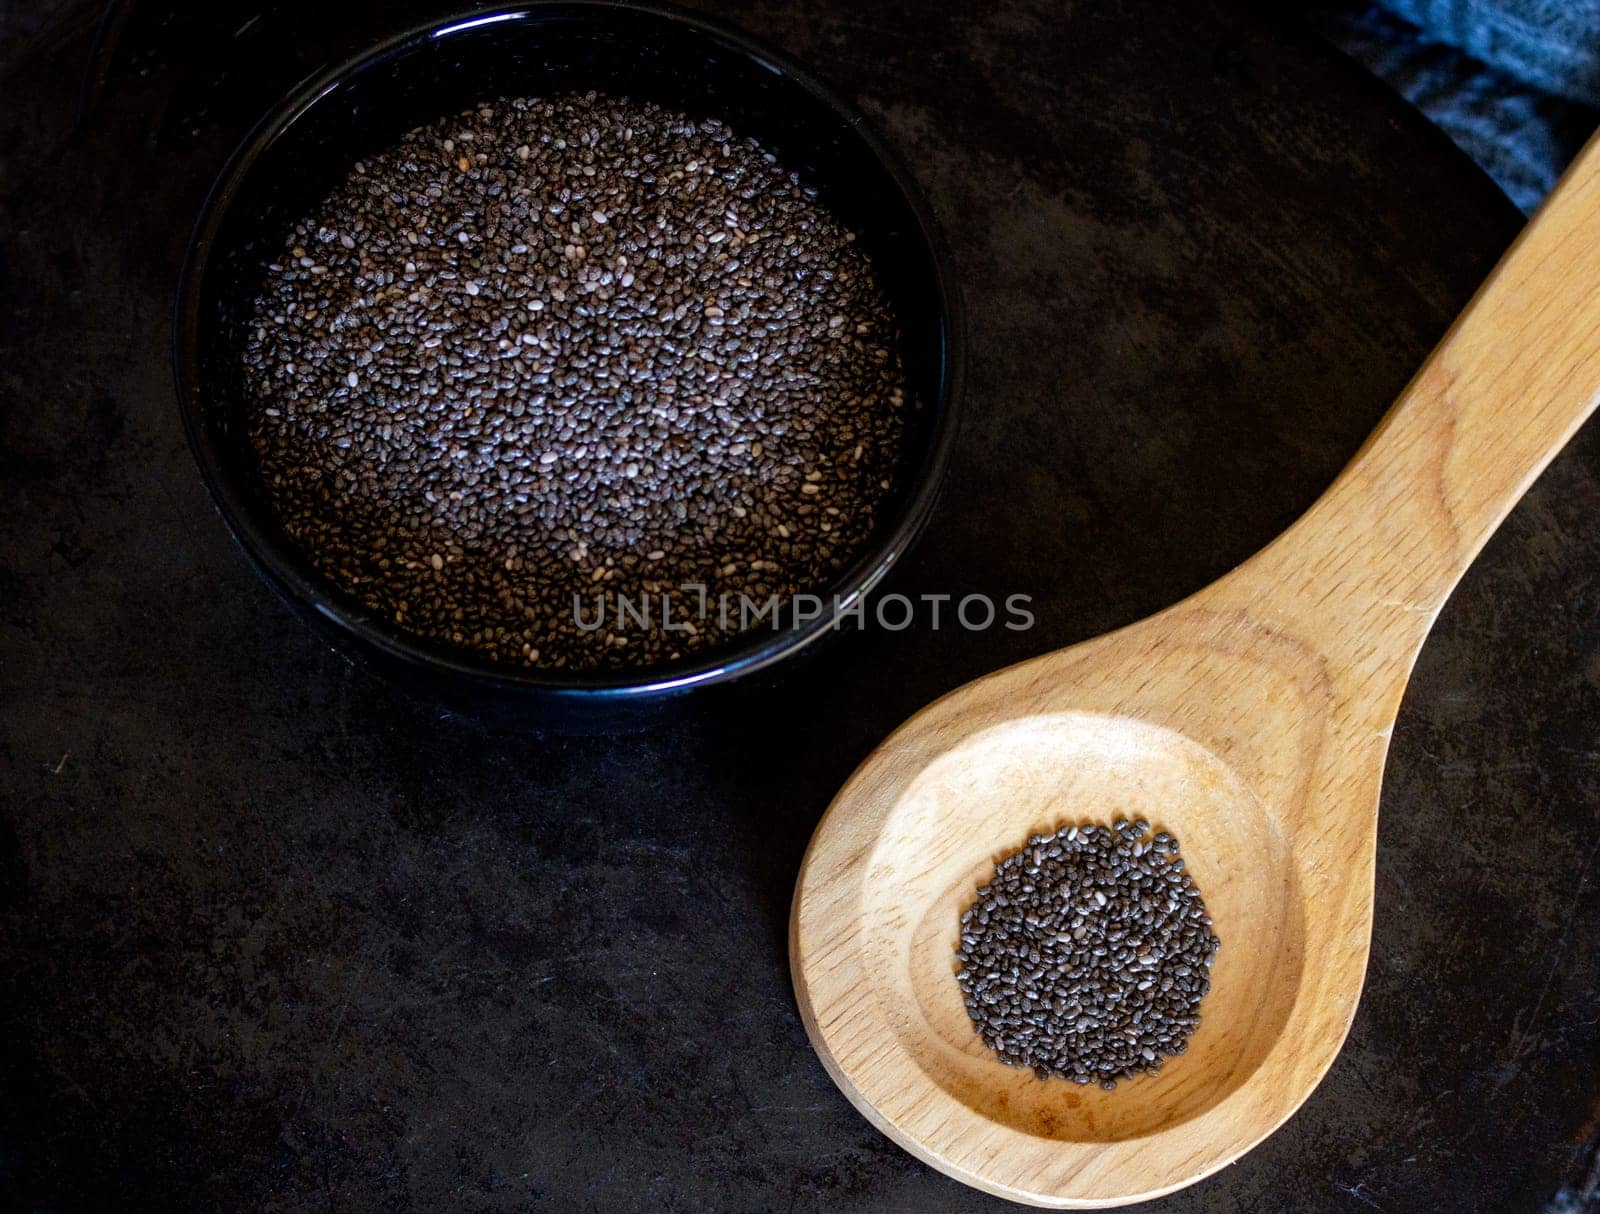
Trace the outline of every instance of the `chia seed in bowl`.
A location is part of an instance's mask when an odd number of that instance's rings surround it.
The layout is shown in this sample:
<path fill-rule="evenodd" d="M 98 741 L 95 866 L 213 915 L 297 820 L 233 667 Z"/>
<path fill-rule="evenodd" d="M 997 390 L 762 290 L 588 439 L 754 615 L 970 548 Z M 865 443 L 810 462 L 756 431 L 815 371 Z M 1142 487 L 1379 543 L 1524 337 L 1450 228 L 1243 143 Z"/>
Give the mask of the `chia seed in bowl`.
<path fill-rule="evenodd" d="M 393 36 L 297 87 L 245 140 L 219 178 L 198 221 L 179 289 L 174 362 L 181 416 L 202 477 L 241 548 L 299 617 L 350 658 L 444 706 L 517 724 L 583 732 L 655 718 L 654 707 L 693 689 L 738 682 L 807 648 L 872 593 L 927 522 L 953 442 L 964 367 L 955 273 L 918 189 L 860 116 L 797 66 L 740 33 L 695 16 L 621 0 L 551 0 L 533 6 L 463 13 Z M 643 629 L 627 609 L 672 593 L 672 624 L 654 601 Z"/>
<path fill-rule="evenodd" d="M 824 586 L 860 552 L 894 472 L 910 399 L 893 313 L 865 253 L 795 171 L 724 123 L 590 92 L 546 100 L 498 99 L 411 131 L 389 149 L 365 158 L 291 234 L 268 270 L 244 352 L 251 440 L 279 521 L 317 569 L 369 609 L 426 638 L 501 662 L 570 670 L 648 667 L 706 649 L 770 618 L 771 605 Z M 675 599 L 676 627 L 660 627 L 651 602 Z"/>

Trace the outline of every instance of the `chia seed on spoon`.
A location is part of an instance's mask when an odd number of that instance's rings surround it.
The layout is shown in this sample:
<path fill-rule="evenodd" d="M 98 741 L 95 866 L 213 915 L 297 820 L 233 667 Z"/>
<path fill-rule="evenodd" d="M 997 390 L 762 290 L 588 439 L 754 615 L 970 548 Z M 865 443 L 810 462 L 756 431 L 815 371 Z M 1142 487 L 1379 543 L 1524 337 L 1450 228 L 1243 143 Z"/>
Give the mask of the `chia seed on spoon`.
<path fill-rule="evenodd" d="M 1055 1076 L 1114 1090 L 1118 1079 L 1156 1074 L 1166 1057 L 1182 1053 L 1199 1021 L 1199 1006 L 1210 986 L 1210 970 L 1219 944 L 1198 889 L 1186 871 L 1177 840 L 1165 830 L 1151 835 L 1149 822 L 1118 820 L 1111 825 L 1080 825 L 1029 838 L 1026 846 L 1004 858 L 961 918 L 958 982 L 976 1031 L 1004 1063 L 1032 1068 L 1041 1080 Z"/>

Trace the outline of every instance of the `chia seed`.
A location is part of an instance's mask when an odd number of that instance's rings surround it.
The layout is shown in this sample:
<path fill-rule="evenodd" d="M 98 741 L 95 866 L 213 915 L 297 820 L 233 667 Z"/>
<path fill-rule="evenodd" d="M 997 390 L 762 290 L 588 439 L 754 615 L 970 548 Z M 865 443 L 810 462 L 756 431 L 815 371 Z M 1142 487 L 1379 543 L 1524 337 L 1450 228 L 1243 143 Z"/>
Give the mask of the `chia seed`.
<path fill-rule="evenodd" d="M 796 173 L 722 123 L 592 93 L 545 100 L 497 100 L 418 129 L 361 163 L 290 236 L 265 278 L 243 359 L 250 402 L 249 436 L 281 525 L 320 571 L 367 608 L 420 636 L 503 663 L 573 670 L 649 666 L 726 642 L 747 624 L 740 612 L 693 614 L 696 603 L 743 595 L 759 603 L 821 589 L 858 554 L 893 476 L 911 397 L 898 351 L 895 319 L 865 253 Z M 692 630 L 623 627 L 618 613 L 593 631 L 578 627 L 577 601 L 592 620 L 597 595 L 638 601 L 671 594 L 674 619 L 694 618 Z"/>
<path fill-rule="evenodd" d="M 1182 1053 L 1199 1020 L 1199 1005 L 1210 988 L 1209 973 L 1219 944 L 1198 889 L 1177 858 L 1178 841 L 1164 830 L 1149 838 L 1149 823 L 1119 819 L 1111 825 L 1080 824 L 1049 835 L 1036 835 L 997 864 L 995 874 L 962 915 L 957 977 L 967 1010 L 980 1037 L 1006 1064 L 1031 1068 L 1040 1079 L 1059 1077 L 1112 1090 L 1119 1079 L 1156 1074 L 1166 1057 Z"/>

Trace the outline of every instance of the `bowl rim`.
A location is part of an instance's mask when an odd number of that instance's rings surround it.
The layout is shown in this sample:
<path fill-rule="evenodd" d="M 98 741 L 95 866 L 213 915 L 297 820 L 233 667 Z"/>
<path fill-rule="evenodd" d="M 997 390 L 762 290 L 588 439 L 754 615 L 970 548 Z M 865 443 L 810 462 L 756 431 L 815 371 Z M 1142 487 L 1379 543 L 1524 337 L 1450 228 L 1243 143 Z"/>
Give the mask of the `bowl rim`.
<path fill-rule="evenodd" d="M 925 197 L 903 162 L 873 131 L 863 115 L 798 64 L 741 31 L 672 6 L 637 0 L 525 0 L 517 4 L 457 11 L 388 35 L 294 85 L 256 124 L 233 151 L 206 196 L 187 245 L 175 303 L 172 355 L 179 410 L 189 445 L 213 502 L 237 541 L 277 588 L 359 641 L 414 670 L 452 675 L 489 689 L 539 693 L 565 699 L 634 699 L 728 681 L 765 668 L 805 648 L 827 632 L 842 613 L 866 597 L 922 532 L 937 497 L 957 434 L 965 369 L 965 316 L 950 249 Z M 414 45 L 489 25 L 532 20 L 562 12 L 603 18 L 614 13 L 642 16 L 689 28 L 787 79 L 842 122 L 884 169 L 907 210 L 933 271 L 941 320 L 940 363 L 931 437 L 910 495 L 899 508 L 889 532 L 823 588 L 808 593 L 829 595 L 820 616 L 768 633 L 747 632 L 698 656 L 635 671 L 606 669 L 585 677 L 516 668 L 437 647 L 384 620 L 332 598 L 323 588 L 327 581 L 256 523 L 239 485 L 229 476 L 205 420 L 199 368 L 202 287 L 215 240 L 239 190 L 263 153 L 343 81 Z"/>

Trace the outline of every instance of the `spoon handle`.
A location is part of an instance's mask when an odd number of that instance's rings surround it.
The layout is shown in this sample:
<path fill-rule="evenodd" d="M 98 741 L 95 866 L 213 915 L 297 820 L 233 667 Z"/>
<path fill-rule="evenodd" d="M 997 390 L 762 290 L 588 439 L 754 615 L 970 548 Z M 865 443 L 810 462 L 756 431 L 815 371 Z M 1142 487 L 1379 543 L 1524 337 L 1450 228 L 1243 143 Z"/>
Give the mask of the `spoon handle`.
<path fill-rule="evenodd" d="M 1337 629 L 1364 649 L 1408 664 L 1452 588 L 1512 507 L 1600 402 L 1600 139 L 1594 137 L 1352 461 L 1307 515 L 1237 575 L 1273 603 L 1275 614 L 1311 625 L 1324 636 Z"/>

